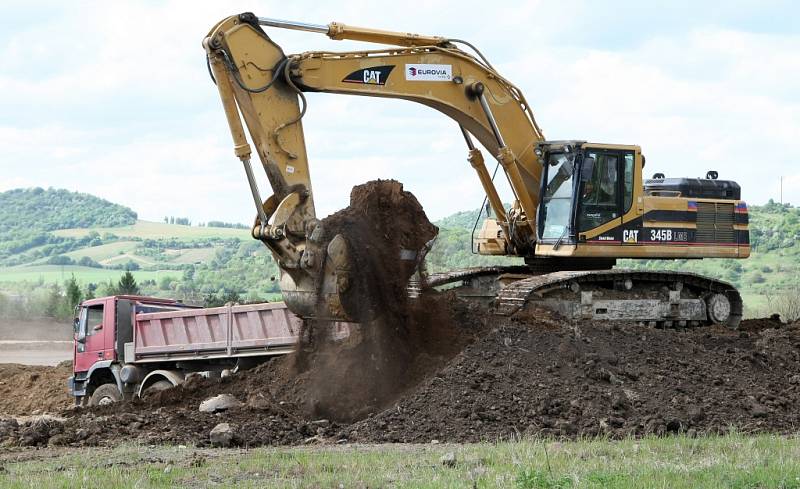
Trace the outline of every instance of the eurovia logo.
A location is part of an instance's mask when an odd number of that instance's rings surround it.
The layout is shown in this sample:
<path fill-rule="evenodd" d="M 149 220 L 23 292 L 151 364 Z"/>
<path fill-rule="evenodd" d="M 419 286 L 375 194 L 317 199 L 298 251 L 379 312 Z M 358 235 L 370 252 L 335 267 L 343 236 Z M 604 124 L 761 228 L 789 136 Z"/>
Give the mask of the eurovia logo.
<path fill-rule="evenodd" d="M 436 64 L 406 64 L 406 81 L 452 81 L 452 65 Z"/>

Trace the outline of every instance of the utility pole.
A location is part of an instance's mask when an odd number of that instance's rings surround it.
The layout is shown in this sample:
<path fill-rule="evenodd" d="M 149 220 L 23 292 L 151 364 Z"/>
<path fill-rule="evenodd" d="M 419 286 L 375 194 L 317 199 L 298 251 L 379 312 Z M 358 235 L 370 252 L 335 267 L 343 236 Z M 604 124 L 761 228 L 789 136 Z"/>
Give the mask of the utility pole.
<path fill-rule="evenodd" d="M 780 179 L 780 202 L 782 206 L 783 204 L 783 176 L 781 176 Z"/>

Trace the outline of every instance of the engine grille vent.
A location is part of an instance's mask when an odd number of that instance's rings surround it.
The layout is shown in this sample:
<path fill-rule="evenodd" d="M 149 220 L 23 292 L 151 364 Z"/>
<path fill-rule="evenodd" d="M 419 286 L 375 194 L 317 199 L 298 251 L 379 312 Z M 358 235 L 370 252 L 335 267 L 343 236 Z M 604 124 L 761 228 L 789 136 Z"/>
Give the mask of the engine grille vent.
<path fill-rule="evenodd" d="M 735 242 L 734 219 L 734 205 L 726 203 L 711 203 L 699 202 L 697 205 L 697 241 L 703 243 L 728 243 Z"/>

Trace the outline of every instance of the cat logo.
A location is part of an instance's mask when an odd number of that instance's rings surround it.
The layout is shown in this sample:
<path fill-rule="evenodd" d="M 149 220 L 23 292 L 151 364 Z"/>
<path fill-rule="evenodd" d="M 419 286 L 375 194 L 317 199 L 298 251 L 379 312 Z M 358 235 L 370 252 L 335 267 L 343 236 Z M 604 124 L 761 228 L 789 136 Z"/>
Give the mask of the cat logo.
<path fill-rule="evenodd" d="M 634 243 L 638 242 L 638 240 L 639 230 L 623 230 L 623 242 L 628 243 Z"/>
<path fill-rule="evenodd" d="M 387 65 L 361 69 L 353 72 L 343 79 L 342 81 L 348 83 L 352 83 L 372 85 L 377 85 L 381 86 L 385 85 L 390 73 L 394 67 L 394 65 Z"/>

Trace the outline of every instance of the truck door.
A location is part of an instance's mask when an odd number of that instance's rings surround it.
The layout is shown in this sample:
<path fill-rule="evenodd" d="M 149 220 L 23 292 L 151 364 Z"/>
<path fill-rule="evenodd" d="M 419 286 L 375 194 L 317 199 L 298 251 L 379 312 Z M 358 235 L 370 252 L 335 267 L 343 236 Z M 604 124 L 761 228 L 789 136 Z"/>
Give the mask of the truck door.
<path fill-rule="evenodd" d="M 79 312 L 75 356 L 75 372 L 86 372 L 95 362 L 105 359 L 107 350 L 105 332 L 109 331 L 113 336 L 113 325 L 106 325 L 105 302 L 82 306 Z"/>

